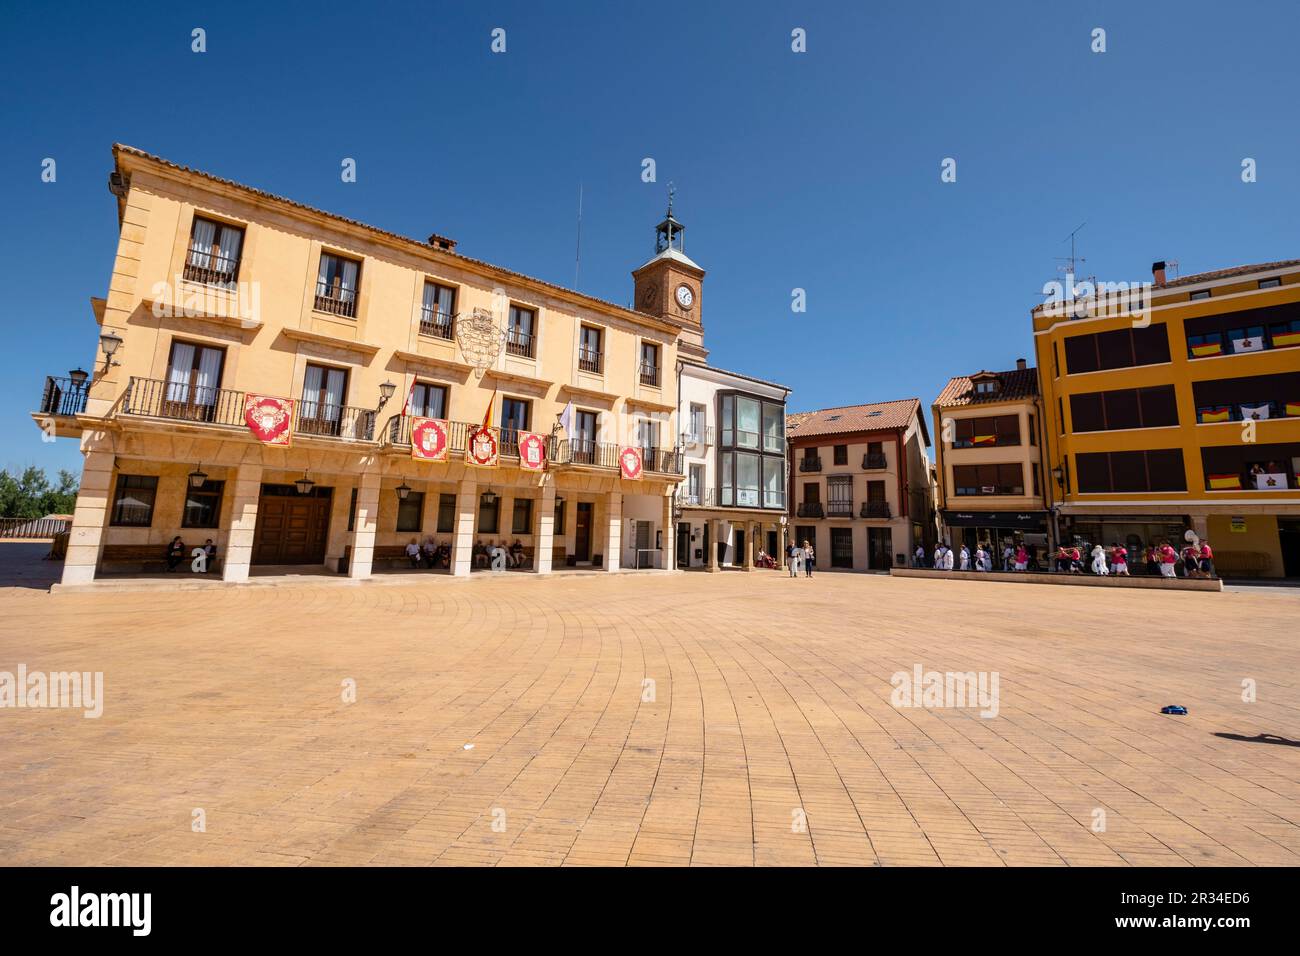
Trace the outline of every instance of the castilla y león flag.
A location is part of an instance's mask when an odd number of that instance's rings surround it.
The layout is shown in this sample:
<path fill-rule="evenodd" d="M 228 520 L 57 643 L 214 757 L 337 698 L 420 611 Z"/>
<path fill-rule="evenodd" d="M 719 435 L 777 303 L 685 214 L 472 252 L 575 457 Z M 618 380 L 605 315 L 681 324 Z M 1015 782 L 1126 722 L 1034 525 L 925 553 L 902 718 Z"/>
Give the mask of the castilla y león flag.
<path fill-rule="evenodd" d="M 444 461 L 448 459 L 449 446 L 448 435 L 448 423 L 444 420 L 417 417 L 413 419 L 411 430 L 411 442 L 412 458 L 433 461 Z"/>
<path fill-rule="evenodd" d="M 254 436 L 262 443 L 288 448 L 291 444 L 294 401 L 289 399 L 250 394 L 246 397 L 245 412 L 245 422 Z"/>
<path fill-rule="evenodd" d="M 496 468 L 499 462 L 499 444 L 497 435 L 492 426 L 493 407 L 496 399 L 496 390 L 490 400 L 481 426 L 469 430 L 466 445 L 466 461 L 473 466 Z"/>
<path fill-rule="evenodd" d="M 635 447 L 625 447 L 620 452 L 619 457 L 620 471 L 623 478 L 633 480 L 641 479 L 643 464 L 641 450 Z"/>

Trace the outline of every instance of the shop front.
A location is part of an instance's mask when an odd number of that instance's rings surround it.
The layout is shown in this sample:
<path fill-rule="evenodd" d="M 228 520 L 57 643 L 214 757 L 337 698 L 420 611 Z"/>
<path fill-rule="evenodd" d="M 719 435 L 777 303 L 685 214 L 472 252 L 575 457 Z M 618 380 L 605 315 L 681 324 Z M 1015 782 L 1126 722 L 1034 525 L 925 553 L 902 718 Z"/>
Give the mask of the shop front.
<path fill-rule="evenodd" d="M 1031 567 L 1044 564 L 1048 558 L 1048 513 L 1044 511 L 973 511 L 946 509 L 941 512 L 950 546 L 958 549 L 963 542 L 973 555 L 980 545 L 991 548 L 995 568 L 1001 568 L 1003 551 L 1008 547 L 1014 549 L 1023 544 L 1031 555 Z"/>

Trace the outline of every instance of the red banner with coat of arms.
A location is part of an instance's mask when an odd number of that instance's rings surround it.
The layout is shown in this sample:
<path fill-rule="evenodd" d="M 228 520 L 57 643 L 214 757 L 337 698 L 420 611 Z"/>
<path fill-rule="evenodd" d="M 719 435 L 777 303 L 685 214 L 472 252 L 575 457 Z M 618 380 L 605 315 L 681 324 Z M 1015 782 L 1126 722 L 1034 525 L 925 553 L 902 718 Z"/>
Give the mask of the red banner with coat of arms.
<path fill-rule="evenodd" d="M 546 466 L 545 439 L 540 435 L 528 432 L 518 432 L 517 437 L 520 465 L 521 469 L 539 471 L 544 470 Z"/>
<path fill-rule="evenodd" d="M 472 465 L 491 468 L 497 467 L 499 460 L 499 444 L 497 436 L 491 428 L 485 426 L 470 429 L 466 445 L 466 462 Z"/>
<path fill-rule="evenodd" d="M 432 461 L 448 461 L 449 446 L 448 431 L 449 426 L 447 421 L 418 417 L 412 419 L 411 432 L 411 454 L 414 459 Z"/>
<path fill-rule="evenodd" d="M 262 443 L 280 447 L 287 447 L 291 446 L 294 401 L 289 399 L 250 394 L 246 398 L 244 418 L 247 425 L 254 436 Z"/>
<path fill-rule="evenodd" d="M 620 471 L 623 478 L 634 480 L 639 480 L 642 476 L 643 463 L 640 449 L 635 447 L 625 447 L 620 451 L 619 458 Z"/>

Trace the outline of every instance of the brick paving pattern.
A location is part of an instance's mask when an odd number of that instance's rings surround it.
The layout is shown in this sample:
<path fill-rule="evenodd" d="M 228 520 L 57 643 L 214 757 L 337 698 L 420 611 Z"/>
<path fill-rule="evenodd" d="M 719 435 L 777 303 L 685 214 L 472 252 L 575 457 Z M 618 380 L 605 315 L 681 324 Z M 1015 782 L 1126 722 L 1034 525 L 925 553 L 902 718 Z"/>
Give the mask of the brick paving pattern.
<path fill-rule="evenodd" d="M 1163 594 L 820 574 L 810 580 L 758 573 L 413 579 L 356 586 L 307 579 L 291 587 L 50 595 L 30 587 L 0 588 L 0 671 L 104 671 L 106 704 L 100 720 L 69 710 L 0 709 L 0 855 L 11 864 L 814 865 L 1300 865 L 1300 745 L 1299 646 L 1300 596 L 1294 591 Z M 983 720 L 976 709 L 894 708 L 890 676 L 920 664 L 927 670 L 999 673 L 999 715 Z M 1242 702 L 1242 679 L 1258 681 L 1258 700 Z M 1168 702 L 1190 707 L 1185 718 L 1158 714 Z M 344 680 L 356 681 L 357 702 L 342 701 Z M 191 831 L 196 807 L 206 814 L 206 832 Z"/>

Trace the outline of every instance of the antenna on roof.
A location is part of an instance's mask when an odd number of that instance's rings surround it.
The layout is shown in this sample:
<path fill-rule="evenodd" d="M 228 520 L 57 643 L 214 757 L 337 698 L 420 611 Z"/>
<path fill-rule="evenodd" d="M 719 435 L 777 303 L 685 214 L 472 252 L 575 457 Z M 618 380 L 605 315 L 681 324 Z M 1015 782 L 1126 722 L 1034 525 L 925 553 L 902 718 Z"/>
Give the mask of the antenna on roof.
<path fill-rule="evenodd" d="M 1086 221 L 1075 228 L 1064 241 L 1069 241 L 1071 248 L 1069 257 L 1053 257 L 1066 264 L 1057 267 L 1057 271 L 1074 276 L 1078 276 L 1078 266 L 1088 260 L 1077 255 L 1076 243 L 1077 235 L 1086 225 Z"/>
<path fill-rule="evenodd" d="M 577 215 L 577 237 L 575 253 L 575 269 L 574 290 L 577 291 L 578 287 L 580 260 L 582 211 L 583 189 L 583 185 L 580 180 Z"/>
<path fill-rule="evenodd" d="M 1166 267 L 1172 270 L 1176 279 L 1178 275 L 1179 262 L 1175 260 L 1166 260 Z"/>

